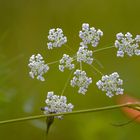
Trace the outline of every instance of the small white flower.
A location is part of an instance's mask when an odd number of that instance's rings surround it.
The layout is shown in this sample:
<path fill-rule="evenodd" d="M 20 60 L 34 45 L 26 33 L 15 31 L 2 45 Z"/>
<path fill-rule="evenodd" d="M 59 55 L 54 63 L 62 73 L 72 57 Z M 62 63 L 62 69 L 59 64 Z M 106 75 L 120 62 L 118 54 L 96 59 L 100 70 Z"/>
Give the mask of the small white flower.
<path fill-rule="evenodd" d="M 70 70 L 74 69 L 75 65 L 71 63 L 73 62 L 73 58 L 66 54 L 63 54 L 63 56 L 61 60 L 60 61 L 59 70 L 63 72 L 65 68 L 68 68 Z"/>
<path fill-rule="evenodd" d="M 31 71 L 30 70 L 29 74 L 31 78 L 35 78 L 35 76 L 38 80 L 45 81 L 45 78 L 42 76 L 49 70 L 49 66 L 46 64 L 45 63 L 42 56 L 39 54 L 35 55 L 33 55 L 30 57 L 28 66 L 30 67 Z"/>
<path fill-rule="evenodd" d="M 80 42 L 80 47 L 88 48 L 88 46 L 82 42 Z"/>
<path fill-rule="evenodd" d="M 92 56 L 93 52 L 88 50 L 84 47 L 79 47 L 79 49 L 77 53 L 77 60 L 78 62 L 82 62 L 82 61 L 89 64 L 92 64 L 93 60 Z"/>
<path fill-rule="evenodd" d="M 124 57 L 125 52 L 128 56 L 131 56 L 135 54 L 136 55 L 140 55 L 140 50 L 138 49 L 140 41 L 140 35 L 137 35 L 133 40 L 132 36 L 133 37 L 131 33 L 127 32 L 125 35 L 121 33 L 118 33 L 116 36 L 117 40 L 115 42 L 115 47 L 118 48 L 117 55 L 119 57 Z"/>
<path fill-rule="evenodd" d="M 96 84 L 100 90 L 101 89 L 103 91 L 105 91 L 107 96 L 111 98 L 113 95 L 114 97 L 114 92 L 116 95 L 123 94 L 124 89 L 121 88 L 121 87 L 123 84 L 123 79 L 122 81 L 119 77 L 119 74 L 116 72 L 115 72 L 113 73 L 108 76 L 109 75 L 102 76 L 102 79 L 97 82 Z"/>
<path fill-rule="evenodd" d="M 72 112 L 72 109 L 75 107 L 70 103 L 67 104 L 67 98 L 64 96 L 55 95 L 53 91 L 50 92 L 48 92 L 47 98 L 45 102 L 46 102 L 47 106 L 45 107 L 44 107 L 43 111 L 44 109 L 44 113 L 45 115 L 54 113 L 57 114 L 67 112 Z M 61 116 L 57 116 L 55 117 L 60 119 L 63 117 Z"/>
<path fill-rule="evenodd" d="M 53 47 L 56 48 L 56 47 L 60 47 L 67 42 L 67 38 L 68 37 L 64 36 L 62 29 L 58 28 L 56 29 L 50 29 L 48 37 L 48 40 L 51 41 L 47 43 L 48 49 L 53 49 Z"/>
<path fill-rule="evenodd" d="M 83 42 L 81 43 L 85 44 L 86 48 L 88 44 L 90 44 L 94 47 L 96 47 L 97 46 L 99 42 L 101 37 L 103 36 L 103 32 L 99 29 L 97 30 L 93 27 L 90 28 L 88 23 L 83 23 L 82 25 L 82 29 L 79 33 L 79 37 L 81 38 Z"/>
<path fill-rule="evenodd" d="M 90 83 L 91 85 L 92 81 L 92 78 L 88 78 L 86 75 L 86 72 L 85 71 L 77 70 L 74 72 L 74 76 L 75 75 L 71 81 L 71 86 L 73 87 L 78 86 L 79 88 L 78 93 L 85 94 Z"/>
<path fill-rule="evenodd" d="M 140 35 L 136 35 L 136 39 L 135 37 L 136 42 L 138 42 L 139 44 L 140 40 Z"/>
<path fill-rule="evenodd" d="M 121 33 L 118 33 L 116 36 L 118 40 L 120 40 L 125 36 Z"/>

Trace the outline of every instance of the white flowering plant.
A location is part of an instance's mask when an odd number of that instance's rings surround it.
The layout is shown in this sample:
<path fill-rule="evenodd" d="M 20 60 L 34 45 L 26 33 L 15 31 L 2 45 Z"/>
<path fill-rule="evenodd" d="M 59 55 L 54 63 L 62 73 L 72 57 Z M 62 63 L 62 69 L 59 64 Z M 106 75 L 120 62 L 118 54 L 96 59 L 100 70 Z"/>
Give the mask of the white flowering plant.
<path fill-rule="evenodd" d="M 120 76 L 117 72 L 113 72 L 113 73 L 109 75 L 105 75 L 92 64 L 95 59 L 93 55 L 94 55 L 94 51 L 95 52 L 101 51 L 105 49 L 115 48 L 115 46 L 118 50 L 117 53 L 117 57 L 124 57 L 125 52 L 128 56 L 136 55 L 140 55 L 139 45 L 140 39 L 140 35 L 137 35 L 133 40 L 132 35 L 132 34 L 128 32 L 124 35 L 123 33 L 119 33 L 116 35 L 117 39 L 115 42 L 114 46 L 109 47 L 101 49 L 94 50 L 94 48 L 92 48 L 93 47 L 97 47 L 103 34 L 103 32 L 99 29 L 96 30 L 94 27 L 89 27 L 91 26 L 87 23 L 83 23 L 82 25 L 82 29 L 83 30 L 79 31 L 79 36 L 81 40 L 78 50 L 73 56 L 69 56 L 68 54 L 63 54 L 62 58 L 58 61 L 55 62 L 57 63 L 59 62 L 58 68 L 62 73 L 66 69 L 71 70 L 74 76 L 70 81 L 71 75 L 68 79 L 62 92 L 61 96 L 57 95 L 54 95 L 54 92 L 48 92 L 47 98 L 45 102 L 46 102 L 46 106 L 43 110 L 45 115 L 54 113 L 55 114 L 63 113 L 67 112 L 71 112 L 74 107 L 71 103 L 67 104 L 67 98 L 64 96 L 62 96 L 69 82 L 72 87 L 77 87 L 79 88 L 77 92 L 82 94 L 85 95 L 88 90 L 89 84 L 91 87 L 92 81 L 92 77 L 88 77 L 86 71 L 83 70 L 82 63 L 86 63 L 90 66 L 100 74 L 101 74 L 101 80 L 97 81 L 96 84 L 99 90 L 100 89 L 102 92 L 106 92 L 106 96 L 110 98 L 114 96 L 115 95 L 122 95 L 124 92 L 123 85 L 123 81 L 120 77 Z M 32 55 L 29 61 L 29 67 L 31 68 L 31 72 L 29 72 L 29 74 L 33 79 L 36 75 L 38 80 L 45 81 L 44 77 L 43 79 L 43 74 L 44 74 L 49 70 L 49 62 L 48 64 L 44 64 L 43 57 L 40 56 L 41 61 L 39 60 L 40 61 L 34 59 L 35 55 Z M 63 34 L 63 30 L 59 28 L 55 29 L 50 29 L 48 37 L 49 42 L 47 43 L 48 49 L 51 49 L 60 47 L 66 44 L 67 42 L 67 37 Z M 77 63 L 79 63 L 79 69 L 75 68 Z M 57 118 L 62 119 L 62 114 L 61 116 L 57 116 Z"/>
<path fill-rule="evenodd" d="M 96 52 L 102 51 L 106 49 L 117 48 L 117 57 L 122 57 L 126 54 L 129 56 L 133 56 L 134 54 L 138 56 L 140 55 L 139 42 L 140 44 L 140 35 L 136 35 L 134 39 L 131 33 L 127 32 L 126 34 L 120 33 L 116 35 L 117 40 L 115 42 L 113 46 L 108 47 L 94 50 L 98 45 L 102 36 L 103 36 L 103 32 L 99 29 L 95 29 L 94 27 L 90 27 L 89 23 L 83 23 L 81 31 L 79 31 L 79 36 L 81 40 L 79 47 L 77 52 L 71 56 L 67 54 L 63 54 L 63 56 L 58 60 L 53 62 L 47 63 L 44 60 L 41 54 L 33 55 L 29 58 L 29 62 L 28 67 L 30 68 L 29 75 L 32 79 L 36 79 L 44 82 L 45 80 L 44 76 L 51 68 L 52 64 L 58 63 L 58 70 L 63 73 L 65 69 L 71 70 L 71 72 L 60 95 L 56 95 L 54 91 L 48 91 L 47 97 L 45 101 L 46 106 L 41 108 L 44 113 L 44 115 L 30 117 L 5 121 L 1 121 L 0 124 L 19 121 L 27 120 L 36 119 L 44 117 L 47 117 L 47 133 L 50 126 L 53 122 L 55 118 L 62 119 L 64 115 L 89 112 L 95 112 L 104 110 L 108 110 L 121 107 L 127 107 L 135 109 L 140 111 L 139 106 L 140 108 L 140 103 L 129 103 L 107 107 L 92 109 L 83 110 L 79 111 L 73 111 L 74 105 L 71 103 L 67 103 L 67 97 L 63 95 L 68 85 L 72 87 L 78 87 L 77 93 L 82 95 L 86 95 L 89 86 L 92 86 L 93 81 L 92 77 L 88 76 L 87 72 L 84 70 L 83 63 L 92 68 L 101 75 L 101 79 L 96 82 L 98 89 L 105 93 L 107 97 L 111 98 L 116 95 L 120 95 L 124 94 L 123 81 L 120 77 L 121 77 L 117 72 L 113 72 L 109 75 L 103 73 L 93 65 L 93 62 L 96 61 L 94 54 Z M 50 51 L 55 48 L 59 48 L 63 46 L 69 47 L 65 45 L 67 42 L 67 38 L 60 27 L 55 29 L 50 29 L 49 32 L 47 45 L 47 49 Z"/>

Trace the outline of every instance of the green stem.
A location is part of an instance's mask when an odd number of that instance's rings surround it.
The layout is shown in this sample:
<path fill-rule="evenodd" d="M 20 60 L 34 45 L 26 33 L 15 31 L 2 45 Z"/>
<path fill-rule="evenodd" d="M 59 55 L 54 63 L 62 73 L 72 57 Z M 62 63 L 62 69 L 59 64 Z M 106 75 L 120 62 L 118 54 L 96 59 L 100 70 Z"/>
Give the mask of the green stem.
<path fill-rule="evenodd" d="M 65 83 L 64 87 L 62 91 L 61 96 L 63 95 L 66 88 L 72 75 L 74 71 L 74 68 L 69 75 L 69 76 L 66 82 Z"/>
<path fill-rule="evenodd" d="M 104 68 L 104 67 L 99 60 L 94 58 L 94 61 L 92 61 L 96 63 L 100 66 L 98 67 Z"/>
<path fill-rule="evenodd" d="M 80 60 L 80 69 L 82 72 L 82 62 Z"/>
<path fill-rule="evenodd" d="M 95 50 L 94 52 L 93 50 L 93 53 L 98 52 L 109 49 L 114 48 L 114 46 L 109 46 L 111 47 L 107 47 Z"/>
<path fill-rule="evenodd" d="M 117 105 L 108 106 L 104 107 L 89 109 L 75 111 L 71 112 L 68 112 L 56 114 L 40 115 L 26 117 L 14 119 L 2 121 L 0 121 L 0 124 L 4 124 L 18 122 L 26 121 L 31 120 L 43 118 L 54 116 L 57 116 L 66 115 L 64 116 L 69 115 L 80 114 L 92 112 L 98 112 L 102 111 L 111 110 L 123 107 L 126 107 L 135 109 L 135 107 L 139 107 L 140 106 L 140 102 L 136 102 L 138 103 L 128 103 Z"/>
<path fill-rule="evenodd" d="M 46 64 L 49 65 L 54 64 L 59 62 L 59 60 L 55 61 L 48 63 Z"/>
<path fill-rule="evenodd" d="M 138 115 L 136 116 L 130 120 L 126 122 L 115 124 L 117 123 L 115 123 L 110 124 L 114 126 L 121 127 L 127 125 L 138 119 L 140 116 L 140 115 Z"/>
<path fill-rule="evenodd" d="M 75 50 L 71 49 L 71 47 L 69 47 L 66 43 L 65 45 L 70 51 L 74 53 L 74 51 Z"/>
<path fill-rule="evenodd" d="M 92 68 L 103 76 L 104 74 L 95 67 L 92 65 L 90 65 Z"/>

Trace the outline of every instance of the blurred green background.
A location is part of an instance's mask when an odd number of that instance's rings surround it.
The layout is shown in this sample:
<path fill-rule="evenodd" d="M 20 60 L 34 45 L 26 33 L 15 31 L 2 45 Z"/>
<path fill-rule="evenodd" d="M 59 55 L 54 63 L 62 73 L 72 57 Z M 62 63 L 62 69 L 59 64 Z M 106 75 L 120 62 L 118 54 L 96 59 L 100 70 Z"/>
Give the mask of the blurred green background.
<path fill-rule="evenodd" d="M 45 99 L 48 91 L 53 91 L 57 94 L 60 94 L 68 77 L 69 71 L 62 73 L 58 71 L 57 64 L 52 65 L 50 70 L 46 75 L 46 82 L 41 82 L 36 80 L 32 80 L 28 75 L 29 69 L 27 68 L 29 57 L 33 54 L 41 53 L 47 62 L 58 60 L 62 57 L 63 53 L 74 54 L 79 46 L 79 40 L 78 33 L 81 28 L 82 23 L 86 22 L 93 26 L 102 30 L 104 34 L 97 49 L 105 47 L 114 42 L 116 33 L 120 32 L 124 33 L 128 31 L 135 35 L 140 33 L 140 0 L 0 0 L 0 120 L 3 120 L 33 115 L 42 114 L 40 107 L 45 106 Z M 104 139 L 111 140 L 136 140 L 140 139 L 139 130 L 140 132 L 140 124 L 134 123 L 120 128 L 109 125 L 111 123 L 115 123 L 129 120 L 120 110 L 118 110 L 96 113 L 92 113 L 66 116 L 63 121 L 56 120 L 51 128 L 48 139 L 53 140 L 78 140 L 100 140 Z M 118 71 L 121 76 L 124 80 L 125 93 L 135 97 L 140 98 L 140 91 L 139 87 L 140 75 L 140 57 L 133 56 L 132 58 L 126 57 L 122 59 L 116 57 L 116 49 L 110 49 L 95 54 L 95 58 L 99 60 L 103 64 L 104 68 L 100 68 L 95 62 L 94 65 L 104 73 L 107 74 Z M 68 97 L 69 102 L 72 102 L 75 106 L 74 110 L 99 107 L 116 104 L 116 97 L 110 99 L 103 93 L 99 91 L 95 85 L 96 81 L 100 79 L 100 75 L 95 73 L 90 67 L 84 66 L 89 76 L 93 77 L 93 84 L 89 86 L 89 90 L 85 96 L 77 94 L 77 89 L 68 86 L 64 94 Z M 0 139 L 3 140 L 32 140 L 45 140 L 45 131 L 46 127 L 45 123 L 45 119 L 31 121 L 11 124 L 1 125 L 0 128 Z M 68 38 L 68 45 L 74 50 L 70 52 L 67 47 L 51 50 L 53 51 L 47 50 L 47 41 L 48 29 L 57 27 L 61 27 Z"/>

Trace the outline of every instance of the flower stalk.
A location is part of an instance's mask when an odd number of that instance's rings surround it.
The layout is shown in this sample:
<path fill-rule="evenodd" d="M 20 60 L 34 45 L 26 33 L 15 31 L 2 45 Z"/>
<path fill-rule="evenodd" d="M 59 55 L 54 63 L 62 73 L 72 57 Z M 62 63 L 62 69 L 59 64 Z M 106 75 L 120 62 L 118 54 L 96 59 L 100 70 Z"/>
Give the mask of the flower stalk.
<path fill-rule="evenodd" d="M 132 108 L 132 109 L 140 111 L 140 102 L 132 103 L 128 102 L 128 103 L 116 105 L 109 106 L 97 108 L 90 109 L 80 110 L 75 111 L 71 112 L 68 112 L 56 114 L 40 115 L 26 117 L 13 119 L 8 120 L 0 121 L 0 125 L 5 124 L 14 123 L 26 121 L 38 119 L 49 117 L 56 116 L 60 116 L 64 115 L 64 116 L 68 115 L 72 115 L 81 114 L 93 112 L 99 112 L 103 111 L 112 110 L 124 107 Z"/>

